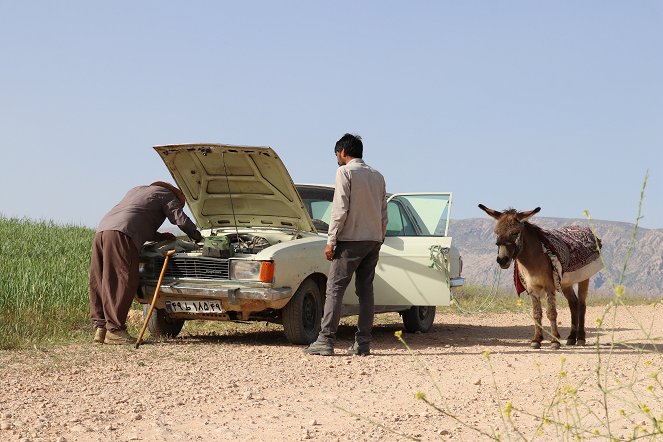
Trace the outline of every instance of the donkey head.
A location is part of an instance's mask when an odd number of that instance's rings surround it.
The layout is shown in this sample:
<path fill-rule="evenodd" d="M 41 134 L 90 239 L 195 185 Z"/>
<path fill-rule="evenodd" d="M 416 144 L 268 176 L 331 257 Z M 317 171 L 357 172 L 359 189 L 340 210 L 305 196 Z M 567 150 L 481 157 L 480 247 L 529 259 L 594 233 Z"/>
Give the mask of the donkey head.
<path fill-rule="evenodd" d="M 479 208 L 497 221 L 494 230 L 496 237 L 496 243 L 498 250 L 497 262 L 502 269 L 508 269 L 513 259 L 516 259 L 518 254 L 522 248 L 522 232 L 526 221 L 541 210 L 539 207 L 529 211 L 523 211 L 519 212 L 514 209 L 508 209 L 502 212 L 491 209 L 479 203 Z"/>

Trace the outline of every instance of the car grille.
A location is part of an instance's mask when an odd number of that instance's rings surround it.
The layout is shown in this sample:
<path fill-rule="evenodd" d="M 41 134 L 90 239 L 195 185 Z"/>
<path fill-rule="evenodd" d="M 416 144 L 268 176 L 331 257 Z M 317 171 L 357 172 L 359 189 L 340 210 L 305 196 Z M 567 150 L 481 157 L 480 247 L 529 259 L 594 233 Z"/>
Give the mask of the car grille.
<path fill-rule="evenodd" d="M 191 278 L 204 279 L 229 280 L 229 260 L 216 258 L 202 257 L 171 257 L 168 262 L 168 266 L 165 273 L 165 277 L 170 278 Z M 164 263 L 164 258 L 155 260 L 154 279 L 158 278 Z"/>

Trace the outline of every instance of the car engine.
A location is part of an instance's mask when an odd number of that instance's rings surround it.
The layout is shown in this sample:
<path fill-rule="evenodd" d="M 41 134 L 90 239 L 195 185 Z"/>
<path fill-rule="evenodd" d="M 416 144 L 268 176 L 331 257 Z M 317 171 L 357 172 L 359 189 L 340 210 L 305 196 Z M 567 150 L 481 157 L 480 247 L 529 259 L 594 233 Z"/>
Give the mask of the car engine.
<path fill-rule="evenodd" d="M 212 235 L 205 238 L 202 249 L 202 256 L 208 257 L 225 258 L 229 258 L 235 255 L 250 254 L 256 254 L 263 250 L 271 245 L 267 239 L 261 236 L 245 233 L 237 234 Z"/>

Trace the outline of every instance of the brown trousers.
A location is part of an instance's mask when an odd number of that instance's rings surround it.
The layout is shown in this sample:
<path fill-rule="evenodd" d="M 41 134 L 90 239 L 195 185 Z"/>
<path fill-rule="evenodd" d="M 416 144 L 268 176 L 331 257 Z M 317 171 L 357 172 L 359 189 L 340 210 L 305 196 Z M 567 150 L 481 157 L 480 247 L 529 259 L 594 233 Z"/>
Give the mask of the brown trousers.
<path fill-rule="evenodd" d="M 90 311 L 93 324 L 97 328 L 105 328 L 111 331 L 125 329 L 127 316 L 139 284 L 138 265 L 138 252 L 131 238 L 123 233 L 109 230 L 95 233 L 91 254 L 89 290 L 90 298 Z"/>

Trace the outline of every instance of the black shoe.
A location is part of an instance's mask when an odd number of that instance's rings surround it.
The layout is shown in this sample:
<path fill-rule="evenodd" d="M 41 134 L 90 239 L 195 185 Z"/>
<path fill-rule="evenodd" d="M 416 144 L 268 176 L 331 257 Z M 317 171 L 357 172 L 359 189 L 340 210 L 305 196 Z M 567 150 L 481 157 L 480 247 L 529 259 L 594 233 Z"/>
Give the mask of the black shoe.
<path fill-rule="evenodd" d="M 303 349 L 304 353 L 314 355 L 330 356 L 334 354 L 334 349 L 332 344 L 327 342 L 315 341 L 307 347 Z"/>
<path fill-rule="evenodd" d="M 355 341 L 352 346 L 347 349 L 347 353 L 351 355 L 356 355 L 363 356 L 370 355 L 370 348 L 369 343 L 359 344 Z"/>

